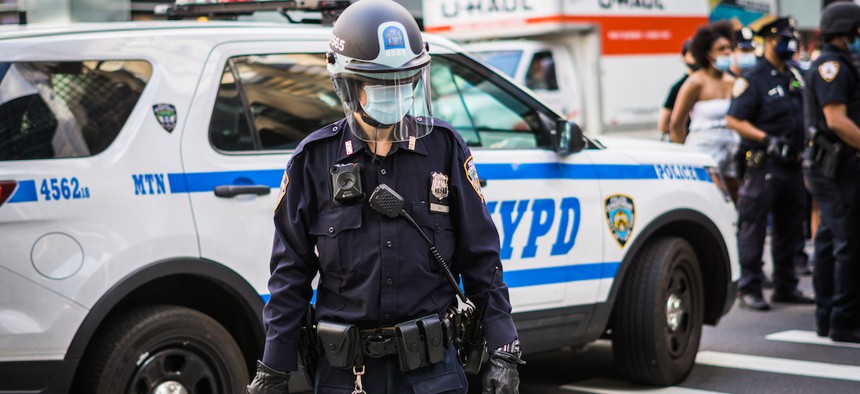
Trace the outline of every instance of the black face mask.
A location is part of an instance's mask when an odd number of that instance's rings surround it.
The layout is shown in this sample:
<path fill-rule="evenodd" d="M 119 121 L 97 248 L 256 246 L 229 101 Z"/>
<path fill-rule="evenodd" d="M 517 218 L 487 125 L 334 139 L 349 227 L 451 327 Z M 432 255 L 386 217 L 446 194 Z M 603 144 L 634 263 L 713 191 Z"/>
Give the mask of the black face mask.
<path fill-rule="evenodd" d="M 686 66 L 693 72 L 698 71 L 700 68 L 700 66 L 694 63 L 685 63 Z"/>

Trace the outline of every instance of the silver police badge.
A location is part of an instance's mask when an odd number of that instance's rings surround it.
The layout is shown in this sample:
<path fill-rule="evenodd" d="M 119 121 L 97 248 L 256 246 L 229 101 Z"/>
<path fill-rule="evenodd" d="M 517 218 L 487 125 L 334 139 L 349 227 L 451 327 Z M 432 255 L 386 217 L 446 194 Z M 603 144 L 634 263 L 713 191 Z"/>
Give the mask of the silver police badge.
<path fill-rule="evenodd" d="M 449 177 L 444 174 L 436 172 L 432 172 L 431 175 L 430 200 L 430 212 L 448 213 L 450 209 L 447 199 L 449 192 Z"/>
<path fill-rule="evenodd" d="M 632 236 L 635 220 L 635 209 L 633 199 L 626 195 L 616 194 L 607 197 L 605 201 L 605 210 L 608 226 L 616 242 L 623 248 Z"/>
<path fill-rule="evenodd" d="M 173 131 L 177 123 L 177 115 L 176 110 L 174 105 L 163 103 L 153 105 L 153 111 L 156 118 L 160 125 L 169 133 Z"/>

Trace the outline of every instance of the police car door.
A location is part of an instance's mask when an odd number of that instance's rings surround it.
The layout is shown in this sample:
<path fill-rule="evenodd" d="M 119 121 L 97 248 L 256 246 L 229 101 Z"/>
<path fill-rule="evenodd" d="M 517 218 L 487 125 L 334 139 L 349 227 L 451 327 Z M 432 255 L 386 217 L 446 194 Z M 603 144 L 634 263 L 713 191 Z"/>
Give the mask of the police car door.
<path fill-rule="evenodd" d="M 342 107 L 333 91 L 321 51 L 327 46 L 325 41 L 316 42 L 306 39 L 292 41 L 288 40 L 220 44 L 212 51 L 188 118 L 200 120 L 190 123 L 183 141 L 183 153 L 188 191 L 191 199 L 200 240 L 201 257 L 229 266 L 251 282 L 265 300 L 267 293 L 268 266 L 274 231 L 272 216 L 284 172 L 291 152 L 308 133 L 343 116 Z"/>
<path fill-rule="evenodd" d="M 501 256 L 505 271 L 504 279 L 510 289 L 511 299 L 515 313 L 578 305 L 590 306 L 595 300 L 601 279 L 606 275 L 602 262 L 602 231 L 595 231 L 602 222 L 597 206 L 598 188 L 594 181 L 590 181 L 591 165 L 585 152 L 562 157 L 547 147 L 548 143 L 543 136 L 547 127 L 553 127 L 549 117 L 557 117 L 520 89 L 511 84 L 507 78 L 501 77 L 462 55 L 440 55 L 436 54 L 431 64 L 434 116 L 447 121 L 457 128 L 471 148 L 483 186 L 487 206 L 498 228 L 501 239 Z M 431 51 L 445 49 L 431 43 Z"/>

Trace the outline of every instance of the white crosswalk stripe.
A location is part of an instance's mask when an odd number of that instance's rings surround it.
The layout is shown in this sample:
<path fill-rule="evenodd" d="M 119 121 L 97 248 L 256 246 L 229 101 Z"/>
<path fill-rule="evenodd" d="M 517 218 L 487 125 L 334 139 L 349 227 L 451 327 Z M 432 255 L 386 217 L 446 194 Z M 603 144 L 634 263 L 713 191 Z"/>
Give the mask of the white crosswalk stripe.
<path fill-rule="evenodd" d="M 860 367 L 854 366 L 797 360 L 719 352 L 709 351 L 701 351 L 697 356 L 696 364 L 738 369 L 813 377 L 831 379 L 836 379 L 860 382 Z"/>
<path fill-rule="evenodd" d="M 720 392 L 693 389 L 675 386 L 671 387 L 659 388 L 636 386 L 630 383 L 605 379 L 594 378 L 571 384 L 561 386 L 560 389 L 567 391 L 601 394 L 635 393 L 656 394 L 703 394 L 718 393 Z"/>
<path fill-rule="evenodd" d="M 769 340 L 787 342 L 820 345 L 853 348 L 860 349 L 860 344 L 840 342 L 835 342 L 827 337 L 819 337 L 814 331 L 794 330 L 790 330 L 767 335 L 765 338 Z"/>

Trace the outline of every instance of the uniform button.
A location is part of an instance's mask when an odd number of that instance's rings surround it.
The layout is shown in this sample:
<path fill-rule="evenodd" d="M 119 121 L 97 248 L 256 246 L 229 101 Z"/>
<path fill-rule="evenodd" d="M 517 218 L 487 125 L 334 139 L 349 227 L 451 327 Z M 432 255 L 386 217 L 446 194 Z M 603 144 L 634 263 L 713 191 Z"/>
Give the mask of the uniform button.
<path fill-rule="evenodd" d="M 328 230 L 329 234 L 333 234 L 335 230 L 334 227 L 329 227 Z"/>
<path fill-rule="evenodd" d="M 380 171 L 382 175 L 386 175 L 387 171 L 385 169 L 381 169 L 381 171 Z"/>
<path fill-rule="evenodd" d="M 386 241 L 386 246 L 389 248 L 391 248 L 393 245 L 392 241 L 388 240 L 390 241 Z"/>
<path fill-rule="evenodd" d="M 389 286 L 393 285 L 393 280 L 390 278 L 388 278 L 386 282 L 387 285 Z"/>
<path fill-rule="evenodd" d="M 384 315 L 384 319 L 390 319 L 391 315 L 387 313 Z"/>
<path fill-rule="evenodd" d="M 441 226 L 438 222 L 436 223 L 435 224 L 435 228 L 437 231 L 441 231 Z"/>

